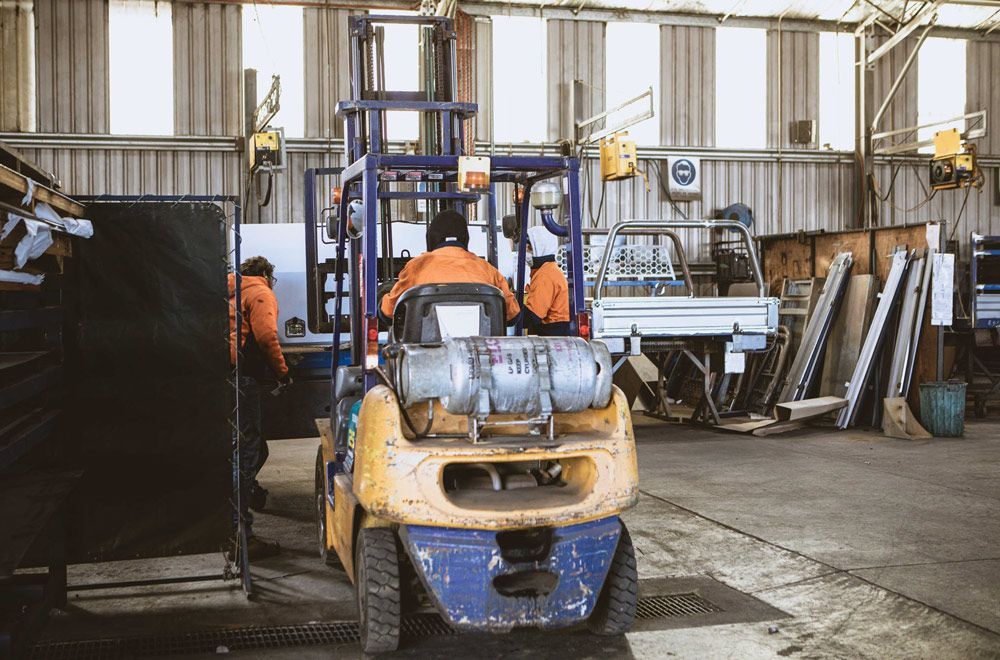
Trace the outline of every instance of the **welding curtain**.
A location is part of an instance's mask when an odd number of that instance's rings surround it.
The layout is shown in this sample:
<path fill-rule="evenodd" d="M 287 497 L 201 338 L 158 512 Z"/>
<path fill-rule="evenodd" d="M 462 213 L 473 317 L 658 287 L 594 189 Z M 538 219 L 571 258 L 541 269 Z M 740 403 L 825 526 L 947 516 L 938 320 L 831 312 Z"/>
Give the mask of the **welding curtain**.
<path fill-rule="evenodd" d="M 229 386 L 227 240 L 224 209 L 209 203 L 90 203 L 87 211 L 95 226 L 94 238 L 79 243 L 79 337 L 71 371 L 76 375 L 64 455 L 86 469 L 70 510 L 69 561 L 106 560 L 220 550 L 231 535 L 230 417 L 232 394 Z"/>

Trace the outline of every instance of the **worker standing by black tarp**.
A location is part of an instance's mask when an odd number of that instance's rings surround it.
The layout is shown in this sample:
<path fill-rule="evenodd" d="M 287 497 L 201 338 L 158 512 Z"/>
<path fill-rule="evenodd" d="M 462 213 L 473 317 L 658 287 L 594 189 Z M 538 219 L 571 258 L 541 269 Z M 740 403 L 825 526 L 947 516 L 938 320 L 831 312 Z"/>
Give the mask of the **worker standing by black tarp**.
<path fill-rule="evenodd" d="M 242 396 L 240 418 L 242 438 L 240 454 L 241 480 L 241 514 L 244 518 L 247 531 L 247 548 L 250 559 L 258 559 L 278 554 L 281 546 L 276 542 L 267 542 L 253 533 L 253 514 L 248 510 L 255 489 L 261 490 L 255 478 L 268 456 L 267 444 L 262 435 L 261 418 L 261 393 L 263 384 L 275 377 L 282 386 L 290 383 L 287 366 L 281 351 L 277 329 L 278 303 L 273 291 L 274 267 L 265 257 L 255 256 L 247 259 L 240 265 L 241 289 L 242 327 L 237 341 L 235 314 L 235 274 L 229 274 L 231 362 L 235 365 L 238 342 L 243 348 L 240 382 Z"/>

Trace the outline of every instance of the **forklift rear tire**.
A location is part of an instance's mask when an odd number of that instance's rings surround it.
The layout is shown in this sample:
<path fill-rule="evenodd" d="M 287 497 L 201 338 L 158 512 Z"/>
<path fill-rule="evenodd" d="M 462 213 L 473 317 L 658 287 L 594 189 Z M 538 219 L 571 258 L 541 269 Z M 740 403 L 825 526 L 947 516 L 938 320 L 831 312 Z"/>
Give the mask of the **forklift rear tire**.
<path fill-rule="evenodd" d="M 638 602 L 638 580 L 634 550 L 630 536 L 624 522 L 620 522 L 621 526 L 621 535 L 605 582 L 594 609 L 587 623 L 590 633 L 603 636 L 617 636 L 628 632 L 635 620 Z"/>
<path fill-rule="evenodd" d="M 326 507 L 327 503 L 323 455 L 323 450 L 320 446 L 317 455 L 316 464 L 315 487 L 316 517 L 317 535 L 319 555 L 327 566 L 343 570 L 343 567 L 336 552 L 330 551 L 327 547 Z"/>
<path fill-rule="evenodd" d="M 398 648 L 401 624 L 401 593 L 399 571 L 399 551 L 396 536 L 393 530 L 386 528 L 363 528 L 359 533 L 356 545 L 355 564 L 355 581 L 360 621 L 361 646 L 364 653 L 373 654 L 393 651 Z"/>

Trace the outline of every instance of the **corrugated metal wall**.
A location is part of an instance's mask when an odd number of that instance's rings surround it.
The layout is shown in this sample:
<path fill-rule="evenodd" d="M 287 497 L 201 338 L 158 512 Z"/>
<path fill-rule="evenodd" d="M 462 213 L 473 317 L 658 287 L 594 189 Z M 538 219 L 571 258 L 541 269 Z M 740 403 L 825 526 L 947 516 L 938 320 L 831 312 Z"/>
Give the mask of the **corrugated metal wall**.
<path fill-rule="evenodd" d="M 109 131 L 108 52 L 108 0 L 35 0 L 36 40 L 36 83 L 38 130 L 44 132 L 87 133 L 105 133 Z"/>
<path fill-rule="evenodd" d="M 477 140 L 486 141 L 491 140 L 491 123 L 489 119 L 492 112 L 492 93 L 493 69 L 492 54 L 493 50 L 492 41 L 492 23 L 487 19 L 479 17 L 473 17 L 474 23 L 476 48 L 474 55 L 475 74 L 473 79 L 475 87 L 475 100 L 479 105 L 479 114 L 475 123 Z"/>
<path fill-rule="evenodd" d="M 1000 154 L 1000 43 L 970 41 L 967 46 L 967 89 L 966 112 L 973 112 L 986 108 L 988 124 L 986 136 L 977 142 L 980 153 Z"/>
<path fill-rule="evenodd" d="M 918 103 L 917 86 L 919 62 L 914 62 L 894 98 L 878 128 L 880 132 L 917 125 L 917 113 Z M 907 38 L 875 63 L 874 96 L 877 106 L 884 99 L 905 62 L 916 46 L 917 38 Z M 875 38 L 876 48 L 887 40 L 883 38 Z"/>
<path fill-rule="evenodd" d="M 240 194 L 240 167 L 242 160 L 236 152 L 133 149 L 58 149 L 40 148 L 21 150 L 28 158 L 57 173 L 62 179 L 64 189 L 77 194 Z"/>
<path fill-rule="evenodd" d="M 818 122 L 819 80 L 819 34 L 815 32 L 785 31 L 769 31 L 767 37 L 767 79 L 770 83 L 767 95 L 767 143 L 769 147 L 791 147 L 790 132 L 791 123 L 798 120 L 813 120 Z"/>
<path fill-rule="evenodd" d="M 566 20 L 548 20 L 547 25 L 548 136 L 550 141 L 572 137 L 574 128 L 573 81 L 579 79 L 585 82 L 581 112 L 581 117 L 589 117 L 605 109 L 605 95 L 603 82 L 605 78 L 605 24 L 601 22 Z"/>
<path fill-rule="evenodd" d="M 305 135 L 309 137 L 338 138 L 343 136 L 343 123 L 335 116 L 336 103 L 349 94 L 349 40 L 347 18 L 352 12 L 338 9 L 304 8 L 304 20 L 305 80 L 311 83 L 306 85 L 305 112 Z"/>
<path fill-rule="evenodd" d="M 15 2 L 10 4 L 0 3 L 0 91 L 0 131 L 27 131 L 33 129 L 32 105 L 33 83 L 33 60 L 31 51 L 34 46 L 34 20 L 31 2 Z"/>
<path fill-rule="evenodd" d="M 660 30 L 661 47 L 659 112 L 662 141 L 664 145 L 711 146 L 715 145 L 715 30 L 711 28 L 663 25 Z"/>
<path fill-rule="evenodd" d="M 849 155 L 822 154 L 807 163 L 791 154 L 780 161 L 774 153 L 728 160 L 707 153 L 702 162 L 703 201 L 677 204 L 689 217 L 703 217 L 740 200 L 755 208 L 759 234 L 847 227 L 853 214 L 853 168 Z M 107 131 L 107 8 L 104 0 L 37 0 L 39 131 L 89 133 Z M 179 146 L 168 151 L 152 149 L 25 149 L 28 156 L 60 175 L 71 193 L 241 193 L 242 155 L 218 146 L 209 151 Z M 240 121 L 240 8 L 201 3 L 174 6 L 178 130 L 193 134 L 236 135 Z M 660 121 L 665 144 L 710 147 L 714 142 L 715 31 L 711 27 L 662 26 Z M 604 108 L 604 23 L 591 21 L 550 20 L 547 27 L 548 47 L 549 127 L 551 138 L 569 135 L 572 80 L 588 81 L 584 114 Z M 333 105 L 346 91 L 346 10 L 306 8 L 303 25 L 306 47 L 307 135 L 326 139 L 339 135 L 340 125 L 333 117 Z M 942 192 L 926 203 L 925 165 L 908 161 L 898 167 L 895 183 L 889 186 L 896 163 L 878 167 L 877 175 L 885 200 L 881 210 L 882 224 L 958 218 L 966 193 Z M 782 36 L 782 129 L 773 124 L 771 138 L 786 137 L 789 120 L 816 117 L 817 73 L 817 34 L 785 30 Z M 604 188 L 603 225 L 631 217 L 676 218 L 676 213 L 661 191 L 654 167 L 643 161 L 651 183 L 648 193 L 641 179 L 601 186 L 594 162 L 586 164 L 585 218 L 592 203 L 595 213 Z M 339 146 L 327 154 L 294 140 L 290 145 L 288 170 L 275 176 L 272 204 L 261 213 L 264 223 L 302 220 L 302 172 L 306 167 L 343 165 Z M 995 83 L 1000 64 L 1000 42 L 969 42 L 968 108 L 1000 111 L 1000 86 Z M 970 192 L 955 235 L 964 236 L 973 228 L 1000 234 L 994 200 L 996 182 L 990 170 L 984 190 Z M 492 59 L 490 22 L 481 18 L 476 20 L 476 100 L 488 111 Z M 881 128 L 916 123 L 916 71 L 912 71 Z M 899 50 L 883 60 L 877 69 L 878 93 L 884 93 L 907 53 Z M 1000 153 L 1000 117 L 991 112 L 991 136 L 981 144 L 981 153 Z M 777 76 L 777 32 L 769 35 L 771 74 Z M 693 235 L 688 241 L 693 255 L 703 252 L 705 241 Z M 477 137 L 488 140 L 488 120 L 479 122 Z M 769 93 L 769 108 L 776 108 L 777 96 Z"/>
<path fill-rule="evenodd" d="M 241 133 L 242 117 L 241 84 L 241 7 L 206 3 L 194 4 L 177 3 L 172 8 L 174 63 L 174 120 L 175 132 L 180 135 L 216 136 L 223 135 L 235 136 Z"/>

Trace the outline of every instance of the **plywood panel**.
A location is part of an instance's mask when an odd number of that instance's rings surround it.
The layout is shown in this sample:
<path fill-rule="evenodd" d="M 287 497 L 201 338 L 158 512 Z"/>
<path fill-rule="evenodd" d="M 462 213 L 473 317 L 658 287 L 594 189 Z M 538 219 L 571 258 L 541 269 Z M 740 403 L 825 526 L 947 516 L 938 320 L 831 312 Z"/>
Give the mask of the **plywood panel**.
<path fill-rule="evenodd" d="M 777 295 L 781 290 L 783 278 L 808 278 L 814 276 L 812 249 L 812 243 L 810 238 L 801 241 L 797 238 L 783 238 L 764 242 L 763 253 L 765 282 L 769 284 L 771 292 Z"/>
<path fill-rule="evenodd" d="M 926 231 L 926 225 L 916 225 L 907 227 L 886 227 L 875 230 L 874 235 L 875 259 L 875 274 L 879 276 L 881 283 L 886 280 L 890 265 L 891 256 L 898 246 L 906 246 L 907 250 L 922 249 L 927 248 Z"/>
<path fill-rule="evenodd" d="M 862 229 L 857 231 L 838 232 L 814 236 L 814 243 L 816 276 L 825 277 L 828 270 L 836 255 L 842 252 L 851 252 L 853 261 L 851 275 L 871 274 L 870 251 L 870 234 Z"/>

